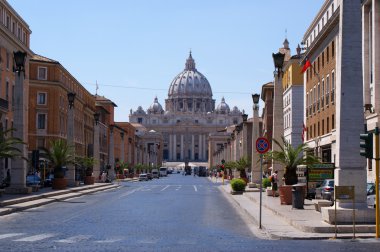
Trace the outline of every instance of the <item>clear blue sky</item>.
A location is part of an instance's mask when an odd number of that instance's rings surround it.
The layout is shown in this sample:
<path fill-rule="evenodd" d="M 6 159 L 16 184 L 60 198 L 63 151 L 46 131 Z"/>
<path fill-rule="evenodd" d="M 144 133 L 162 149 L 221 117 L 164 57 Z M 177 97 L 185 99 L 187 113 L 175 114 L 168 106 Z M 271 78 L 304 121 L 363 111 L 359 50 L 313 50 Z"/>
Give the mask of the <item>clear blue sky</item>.
<path fill-rule="evenodd" d="M 191 49 L 198 70 L 206 76 L 210 83 L 213 91 L 213 97 L 218 105 L 223 95 L 230 107 L 236 106 L 252 116 L 252 104 L 251 93 L 261 93 L 261 85 L 273 80 L 273 68 L 272 52 L 277 52 L 286 37 L 289 41 L 292 54 L 297 54 L 295 49 L 302 39 L 303 35 L 325 0 L 289 0 L 285 1 L 275 0 L 230 0 L 111 0 L 107 1 L 93 0 L 7 0 L 29 25 L 32 31 L 31 40 L 31 49 L 36 53 L 58 61 L 90 92 L 94 94 L 97 80 L 99 87 L 98 94 L 107 97 L 118 105 L 115 111 L 115 121 L 128 121 L 129 109 L 136 110 L 140 104 L 146 110 L 157 96 L 163 107 L 171 80 L 184 69 L 185 61 Z"/>

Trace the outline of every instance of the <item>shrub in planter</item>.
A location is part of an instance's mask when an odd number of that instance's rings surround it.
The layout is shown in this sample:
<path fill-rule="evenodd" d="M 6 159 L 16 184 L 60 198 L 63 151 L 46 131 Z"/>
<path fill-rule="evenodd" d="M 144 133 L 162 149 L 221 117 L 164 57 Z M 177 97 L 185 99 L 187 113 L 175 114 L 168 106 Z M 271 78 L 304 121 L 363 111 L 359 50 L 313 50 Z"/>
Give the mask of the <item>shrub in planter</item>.
<path fill-rule="evenodd" d="M 236 191 L 241 191 L 239 192 L 245 191 L 246 183 L 243 179 L 232 179 L 230 183 L 233 190 Z"/>
<path fill-rule="evenodd" d="M 271 186 L 271 183 L 269 178 L 265 178 L 262 180 L 262 184 L 263 188 L 266 188 Z"/>

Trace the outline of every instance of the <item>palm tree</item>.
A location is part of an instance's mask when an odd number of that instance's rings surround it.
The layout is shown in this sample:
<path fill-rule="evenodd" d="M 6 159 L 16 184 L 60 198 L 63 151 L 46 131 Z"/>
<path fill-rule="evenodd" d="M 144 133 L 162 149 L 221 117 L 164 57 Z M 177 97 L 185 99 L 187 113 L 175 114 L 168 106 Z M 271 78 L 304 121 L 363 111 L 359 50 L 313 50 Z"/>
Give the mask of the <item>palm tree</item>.
<path fill-rule="evenodd" d="M 247 177 L 246 172 L 246 168 L 250 167 L 251 163 L 249 159 L 245 156 L 244 156 L 237 160 L 236 163 L 236 167 L 240 173 L 240 177 L 244 179 L 248 178 Z"/>
<path fill-rule="evenodd" d="M 50 142 L 50 149 L 42 148 L 43 154 L 42 152 L 42 156 L 43 156 L 51 162 L 54 168 L 54 178 L 64 178 L 64 176 L 63 167 L 75 163 L 75 159 L 74 150 L 73 146 L 69 146 L 66 141 L 62 139 L 58 139 Z"/>
<path fill-rule="evenodd" d="M 321 163 L 320 162 L 319 158 L 313 155 L 306 152 L 306 155 L 303 155 L 308 146 L 304 143 L 299 145 L 295 148 L 282 136 L 282 143 L 279 143 L 277 140 L 273 139 L 274 143 L 281 149 L 278 151 L 271 151 L 265 154 L 266 159 L 271 159 L 285 166 L 284 176 L 286 185 L 292 185 L 298 183 L 298 178 L 296 172 L 298 165 L 309 165 L 317 163 Z"/>
<path fill-rule="evenodd" d="M 19 138 L 18 138 L 11 136 L 7 137 L 8 133 L 12 133 L 15 129 L 12 128 L 5 131 L 0 130 L 0 159 L 10 158 L 13 159 L 18 157 L 26 159 L 22 154 L 22 151 L 16 147 L 14 147 L 18 144 L 26 144 Z"/>
<path fill-rule="evenodd" d="M 93 167 L 96 162 L 95 158 L 93 157 L 88 157 L 84 156 L 86 157 L 78 157 L 76 162 L 80 164 L 81 166 L 85 168 L 86 177 L 87 176 L 92 176 L 93 171 Z"/>

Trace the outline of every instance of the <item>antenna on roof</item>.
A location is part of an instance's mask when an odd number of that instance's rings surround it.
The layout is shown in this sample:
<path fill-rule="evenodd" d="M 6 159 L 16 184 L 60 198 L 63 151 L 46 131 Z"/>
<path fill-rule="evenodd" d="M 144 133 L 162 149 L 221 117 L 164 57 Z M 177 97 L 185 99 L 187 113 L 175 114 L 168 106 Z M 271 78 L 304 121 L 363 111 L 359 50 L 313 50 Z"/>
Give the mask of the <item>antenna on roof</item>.
<path fill-rule="evenodd" d="M 96 80 L 96 94 L 97 96 L 97 92 L 99 88 Z"/>

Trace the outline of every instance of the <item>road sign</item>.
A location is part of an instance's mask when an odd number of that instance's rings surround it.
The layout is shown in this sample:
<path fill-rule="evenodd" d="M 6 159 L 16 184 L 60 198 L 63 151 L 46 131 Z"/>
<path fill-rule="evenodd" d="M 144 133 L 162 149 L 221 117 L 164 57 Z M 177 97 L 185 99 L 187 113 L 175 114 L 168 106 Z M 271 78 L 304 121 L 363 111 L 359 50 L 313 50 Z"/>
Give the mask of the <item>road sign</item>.
<path fill-rule="evenodd" d="M 268 139 L 264 138 L 265 137 L 261 137 L 256 140 L 256 148 L 257 152 L 261 153 L 259 154 L 263 154 L 265 153 L 269 150 L 270 146 Z"/>

